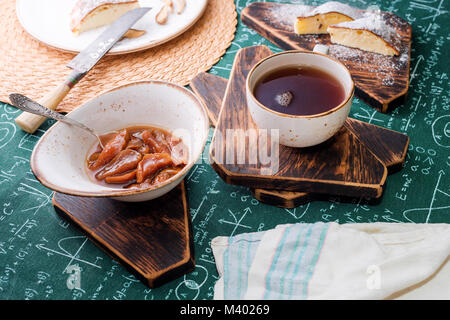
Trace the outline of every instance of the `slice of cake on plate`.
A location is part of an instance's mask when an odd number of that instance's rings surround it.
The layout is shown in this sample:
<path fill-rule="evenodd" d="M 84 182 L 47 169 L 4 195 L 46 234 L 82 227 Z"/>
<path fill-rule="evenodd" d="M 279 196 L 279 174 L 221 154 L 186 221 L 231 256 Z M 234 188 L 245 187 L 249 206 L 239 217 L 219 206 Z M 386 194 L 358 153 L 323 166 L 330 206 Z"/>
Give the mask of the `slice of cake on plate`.
<path fill-rule="evenodd" d="M 330 25 L 327 30 L 331 38 L 331 42 L 349 47 L 357 48 L 363 50 L 390 56 L 399 55 L 400 38 L 396 30 L 385 22 L 381 14 L 376 14 L 372 13 L 366 15 L 362 18 L 352 21 L 342 22 L 334 25 Z"/>
<path fill-rule="evenodd" d="M 71 13 L 70 26 L 73 33 L 77 34 L 106 25 L 110 24 L 122 15 L 131 10 L 139 7 L 138 0 L 78 0 Z"/>
<path fill-rule="evenodd" d="M 294 28 L 297 34 L 326 34 L 328 26 L 339 23 L 348 21 L 352 21 L 359 18 L 363 15 L 361 11 L 348 5 L 335 1 L 331 1 L 317 7 L 309 9 L 305 9 L 304 13 L 297 17 Z"/>

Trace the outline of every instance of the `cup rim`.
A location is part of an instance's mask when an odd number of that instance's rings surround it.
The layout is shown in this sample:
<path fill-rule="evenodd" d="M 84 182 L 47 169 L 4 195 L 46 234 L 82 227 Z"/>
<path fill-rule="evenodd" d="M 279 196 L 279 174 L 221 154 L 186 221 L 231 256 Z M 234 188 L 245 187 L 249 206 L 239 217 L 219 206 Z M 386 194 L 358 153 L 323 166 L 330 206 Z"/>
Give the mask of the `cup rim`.
<path fill-rule="evenodd" d="M 274 114 L 282 117 L 293 118 L 305 118 L 309 119 L 314 118 L 318 118 L 335 112 L 344 107 L 354 95 L 355 87 L 354 81 L 350 72 L 346 66 L 340 61 L 328 55 L 322 53 L 310 51 L 300 50 L 289 50 L 276 53 L 264 58 L 255 64 L 251 69 L 248 74 L 246 78 L 246 85 L 247 95 L 250 95 L 256 104 L 261 108 Z M 348 74 L 350 78 L 351 82 L 351 89 L 349 93 L 343 101 L 337 106 L 331 109 L 324 112 L 310 115 L 293 115 L 279 112 L 271 109 L 267 107 L 260 102 L 256 98 L 252 90 L 250 90 L 249 82 L 256 69 L 263 63 L 267 60 L 271 59 L 277 56 L 287 54 L 306 54 L 319 55 L 329 59 L 336 63 L 340 64 Z"/>

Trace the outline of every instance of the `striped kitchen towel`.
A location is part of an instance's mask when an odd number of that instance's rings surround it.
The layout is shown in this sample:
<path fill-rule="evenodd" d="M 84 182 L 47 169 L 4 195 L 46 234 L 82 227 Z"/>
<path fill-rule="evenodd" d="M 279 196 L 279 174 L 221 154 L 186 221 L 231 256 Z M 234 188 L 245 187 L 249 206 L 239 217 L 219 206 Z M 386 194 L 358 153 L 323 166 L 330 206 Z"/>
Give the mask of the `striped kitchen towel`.
<path fill-rule="evenodd" d="M 214 299 L 220 299 L 386 299 L 390 298 L 409 299 L 450 299 L 450 264 L 448 260 L 450 252 L 450 224 L 413 224 L 391 223 L 351 224 L 321 223 L 310 224 L 301 223 L 281 225 L 269 231 L 242 234 L 231 237 L 215 237 L 211 244 L 220 278 L 215 285 Z"/>

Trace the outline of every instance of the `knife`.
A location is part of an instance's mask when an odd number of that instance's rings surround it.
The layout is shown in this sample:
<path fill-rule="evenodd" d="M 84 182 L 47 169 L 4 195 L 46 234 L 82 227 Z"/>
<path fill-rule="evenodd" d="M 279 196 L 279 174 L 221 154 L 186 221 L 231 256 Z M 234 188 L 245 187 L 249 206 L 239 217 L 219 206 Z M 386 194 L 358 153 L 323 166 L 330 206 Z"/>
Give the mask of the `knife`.
<path fill-rule="evenodd" d="M 99 37 L 83 50 L 72 60 L 68 63 L 67 67 L 73 69 L 65 81 L 39 100 L 40 104 L 52 110 L 54 110 L 68 93 L 97 63 L 124 35 L 138 20 L 148 12 L 152 8 L 146 7 L 134 9 L 124 14 L 110 25 Z M 23 130 L 29 133 L 34 133 L 47 118 L 33 114 L 24 112 L 15 119 L 16 124 Z"/>

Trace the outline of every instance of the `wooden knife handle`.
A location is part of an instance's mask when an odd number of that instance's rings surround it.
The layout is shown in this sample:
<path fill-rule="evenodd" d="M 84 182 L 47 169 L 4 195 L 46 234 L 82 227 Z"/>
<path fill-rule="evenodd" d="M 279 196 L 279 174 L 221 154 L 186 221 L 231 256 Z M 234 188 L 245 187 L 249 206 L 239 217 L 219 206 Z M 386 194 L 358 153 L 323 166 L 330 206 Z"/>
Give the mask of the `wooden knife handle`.
<path fill-rule="evenodd" d="M 51 91 L 38 101 L 42 105 L 54 111 L 59 104 L 73 87 L 84 75 L 75 71 L 68 76 L 66 80 Z M 33 134 L 42 124 L 47 118 L 26 112 L 22 112 L 15 120 L 16 124 L 23 130 L 31 134 Z"/>

